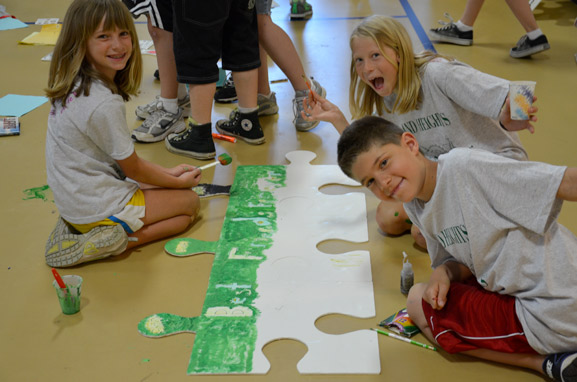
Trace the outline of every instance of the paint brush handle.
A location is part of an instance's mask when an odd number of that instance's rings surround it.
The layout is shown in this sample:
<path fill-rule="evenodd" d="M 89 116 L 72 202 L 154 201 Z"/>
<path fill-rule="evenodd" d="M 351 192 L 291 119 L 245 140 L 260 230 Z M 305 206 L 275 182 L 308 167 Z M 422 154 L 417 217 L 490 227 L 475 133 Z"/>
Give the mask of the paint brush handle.
<path fill-rule="evenodd" d="M 202 171 L 205 170 L 211 167 L 215 166 L 220 163 L 219 161 L 215 161 L 211 163 L 200 167 L 198 168 Z"/>
<path fill-rule="evenodd" d="M 60 288 L 65 289 L 66 287 L 66 286 L 61 277 L 55 268 L 52 268 L 52 272 Z"/>

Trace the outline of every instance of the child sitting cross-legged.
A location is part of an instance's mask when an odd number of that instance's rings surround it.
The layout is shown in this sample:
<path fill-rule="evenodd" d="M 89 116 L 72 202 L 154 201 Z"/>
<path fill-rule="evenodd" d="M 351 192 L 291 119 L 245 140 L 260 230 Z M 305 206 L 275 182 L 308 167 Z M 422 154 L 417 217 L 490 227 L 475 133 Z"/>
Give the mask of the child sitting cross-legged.
<path fill-rule="evenodd" d="M 563 200 L 577 201 L 577 169 L 537 162 L 512 160 L 480 149 L 456 148 L 438 157 L 438 162 L 427 159 L 420 151 L 418 142 L 412 134 L 379 117 L 370 116 L 357 120 L 344 130 L 338 145 L 338 161 L 342 171 L 369 189 L 380 199 L 401 201 L 412 222 L 419 227 L 425 238 L 433 269 L 429 284 L 417 284 L 410 291 L 407 303 L 408 313 L 428 339 L 450 353 L 461 353 L 487 360 L 535 370 L 557 381 L 577 381 L 577 238 L 557 221 Z"/>

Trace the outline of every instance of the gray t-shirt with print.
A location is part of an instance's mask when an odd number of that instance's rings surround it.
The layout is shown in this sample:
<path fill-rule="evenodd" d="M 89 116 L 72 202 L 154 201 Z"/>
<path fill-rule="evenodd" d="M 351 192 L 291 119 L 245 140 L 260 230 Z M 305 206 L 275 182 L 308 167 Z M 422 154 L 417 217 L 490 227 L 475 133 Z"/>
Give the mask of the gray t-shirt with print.
<path fill-rule="evenodd" d="M 84 224 L 96 222 L 121 211 L 138 188 L 137 184 L 127 179 L 115 160 L 127 159 L 135 150 L 126 121 L 124 103 L 120 95 L 115 95 L 99 81 L 95 81 L 91 87 L 89 96 L 70 95 L 64 108 L 58 103 L 52 107 L 49 115 L 46 142 L 46 163 L 48 184 L 53 192 L 55 203 L 62 217 L 71 223 Z"/>
<path fill-rule="evenodd" d="M 463 63 L 441 59 L 437 59 L 423 66 L 421 75 L 422 81 L 421 91 L 422 101 L 417 110 L 402 114 L 386 114 L 381 116 L 396 124 L 402 129 L 415 135 L 425 156 L 435 160 L 441 155 L 456 147 L 479 148 L 518 160 L 527 160 L 527 154 L 523 148 L 517 133 L 504 130 L 498 123 L 499 114 L 508 93 L 509 81 L 483 73 Z M 384 104 L 390 110 L 394 104 L 396 94 L 384 98 Z"/>
<path fill-rule="evenodd" d="M 546 354 L 577 350 L 577 243 L 577 237 L 556 221 L 563 202 L 555 197 L 566 168 L 537 162 L 517 161 L 484 151 L 458 148 L 439 157 L 436 188 L 429 202 L 416 199 L 404 205 L 410 218 L 421 230 L 426 239 L 433 268 L 453 259 L 467 266 L 486 290 L 516 297 L 516 311 L 530 345 L 539 353 Z"/>

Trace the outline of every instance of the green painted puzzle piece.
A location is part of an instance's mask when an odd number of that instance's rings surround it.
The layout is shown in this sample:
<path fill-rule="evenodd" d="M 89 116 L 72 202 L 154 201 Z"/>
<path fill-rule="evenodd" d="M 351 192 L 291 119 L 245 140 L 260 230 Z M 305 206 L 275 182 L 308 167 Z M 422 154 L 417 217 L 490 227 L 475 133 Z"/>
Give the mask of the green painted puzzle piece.
<path fill-rule="evenodd" d="M 179 238 L 177 239 L 173 239 L 166 243 L 165 247 L 165 251 L 169 254 L 174 256 L 183 257 L 190 256 L 203 253 L 210 253 L 214 254 L 216 252 L 218 241 L 205 241 L 189 238 Z"/>
<path fill-rule="evenodd" d="M 199 317 L 186 318 L 162 313 L 150 316 L 141 321 L 138 327 L 142 334 L 149 337 L 159 337 L 182 332 L 195 332 L 196 334 L 187 374 L 209 374 L 250 373 L 253 369 L 253 355 L 256 347 L 257 333 L 256 321 L 260 313 L 253 303 L 258 296 L 257 271 L 261 263 L 267 259 L 265 253 L 273 244 L 273 237 L 277 230 L 277 218 L 275 190 L 286 186 L 286 166 L 239 166 L 231 189 L 229 202 L 220 237 L 217 242 L 208 242 L 192 239 L 175 239 L 166 244 L 165 250 L 170 254 L 177 256 L 188 256 L 198 253 L 216 253 L 212 268 L 202 313 Z"/>

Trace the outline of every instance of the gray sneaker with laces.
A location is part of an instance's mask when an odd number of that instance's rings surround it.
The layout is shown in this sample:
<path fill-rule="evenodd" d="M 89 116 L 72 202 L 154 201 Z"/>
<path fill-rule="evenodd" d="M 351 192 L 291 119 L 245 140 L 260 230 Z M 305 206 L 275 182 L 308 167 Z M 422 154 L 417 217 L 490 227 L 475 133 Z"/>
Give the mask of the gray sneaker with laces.
<path fill-rule="evenodd" d="M 311 91 L 307 90 L 305 91 L 297 91 L 293 100 L 294 123 L 295 127 L 298 131 L 308 131 L 312 129 L 318 125 L 319 121 L 306 121 L 302 116 L 301 112 L 304 111 L 304 107 L 303 103 L 304 99 L 308 97 Z M 325 98 L 326 94 L 326 90 L 315 80 L 311 78 L 311 86 L 314 91 L 322 97 Z"/>
<path fill-rule="evenodd" d="M 80 234 L 59 216 L 56 226 L 50 235 L 46 244 L 45 255 L 45 259 L 47 264 L 52 267 L 67 267 L 120 254 L 125 251 L 128 244 L 128 237 L 121 225 L 97 226 L 85 234 Z"/>
<path fill-rule="evenodd" d="M 147 104 L 139 106 L 135 109 L 135 113 L 138 119 L 144 120 L 144 119 L 148 118 L 150 114 L 157 110 L 158 104 L 160 100 L 160 96 L 156 96 L 154 100 Z M 183 117 L 190 117 L 190 99 L 188 94 L 177 101 L 178 106 L 183 109 Z"/>
<path fill-rule="evenodd" d="M 272 92 L 270 96 L 266 96 L 259 93 L 257 99 L 258 111 L 258 116 L 267 116 L 277 114 L 279 109 L 276 99 L 276 93 Z M 234 119 L 237 112 L 238 114 L 238 106 L 229 113 L 229 119 Z"/>
<path fill-rule="evenodd" d="M 182 118 L 183 109 L 179 107 L 176 115 L 165 110 L 161 101 L 158 101 L 156 108 L 144 121 L 140 126 L 132 131 L 132 138 L 138 142 L 142 142 L 146 143 L 157 142 L 162 140 L 171 133 L 178 133 L 185 130 L 186 126 Z"/>

